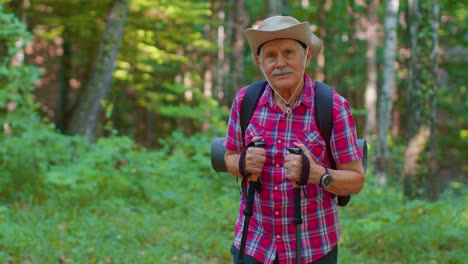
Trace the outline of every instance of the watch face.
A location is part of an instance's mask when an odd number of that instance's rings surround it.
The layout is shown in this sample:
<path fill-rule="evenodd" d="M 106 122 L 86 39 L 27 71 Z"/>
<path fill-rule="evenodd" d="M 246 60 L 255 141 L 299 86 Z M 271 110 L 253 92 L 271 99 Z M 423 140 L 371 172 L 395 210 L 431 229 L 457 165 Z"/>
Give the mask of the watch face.
<path fill-rule="evenodd" d="M 327 188 L 330 187 L 330 186 L 333 181 L 333 177 L 331 175 L 327 174 L 322 177 L 322 181 L 321 184 L 323 188 Z"/>

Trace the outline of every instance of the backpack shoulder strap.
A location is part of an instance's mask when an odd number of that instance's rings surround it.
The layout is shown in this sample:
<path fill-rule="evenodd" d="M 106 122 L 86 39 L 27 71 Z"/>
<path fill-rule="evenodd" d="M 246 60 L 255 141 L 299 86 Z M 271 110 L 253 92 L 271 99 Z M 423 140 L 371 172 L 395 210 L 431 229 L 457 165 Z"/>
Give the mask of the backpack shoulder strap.
<path fill-rule="evenodd" d="M 242 134 L 243 142 L 245 138 L 245 132 L 249 124 L 255 110 L 257 104 L 266 87 L 267 81 L 266 80 L 262 81 L 257 81 L 250 84 L 247 89 L 241 103 L 240 116 L 240 122 Z M 239 192 L 246 194 L 246 181 L 242 179 L 242 191 Z M 236 177 L 236 183 L 240 179 Z"/>
<path fill-rule="evenodd" d="M 333 91 L 331 87 L 321 82 L 316 81 L 315 107 L 316 105 L 315 113 L 317 125 L 319 129 L 320 134 L 326 143 L 327 151 L 332 168 L 335 168 L 335 162 L 331 154 L 330 147 L 330 140 L 331 134 L 333 127 L 332 115 L 333 107 Z"/>
<path fill-rule="evenodd" d="M 254 111 L 256 107 L 258 101 L 260 97 L 263 93 L 265 89 L 267 82 L 266 80 L 262 81 L 258 81 L 251 83 L 248 87 L 241 104 L 240 115 L 240 122 L 243 138 L 246 129 L 249 124 Z"/>
<path fill-rule="evenodd" d="M 315 103 L 316 107 L 315 111 L 316 115 L 317 125 L 320 131 L 321 136 L 325 140 L 326 144 L 327 152 L 329 159 L 331 168 L 336 169 L 336 163 L 331 153 L 330 144 L 331 133 L 333 128 L 333 91 L 331 87 L 325 84 L 320 82 L 316 82 L 316 90 Z M 338 205 L 344 207 L 349 203 L 351 196 L 347 195 L 348 196 L 338 196 Z"/>

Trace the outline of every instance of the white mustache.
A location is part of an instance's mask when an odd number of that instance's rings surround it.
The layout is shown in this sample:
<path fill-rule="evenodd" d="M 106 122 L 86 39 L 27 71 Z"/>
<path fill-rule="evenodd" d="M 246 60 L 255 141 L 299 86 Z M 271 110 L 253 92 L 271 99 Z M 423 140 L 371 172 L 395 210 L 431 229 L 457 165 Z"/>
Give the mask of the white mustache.
<path fill-rule="evenodd" d="M 287 66 L 287 67 L 281 69 L 277 69 L 273 70 L 271 74 L 272 76 L 284 74 L 291 73 L 295 72 L 294 71 L 291 67 Z"/>

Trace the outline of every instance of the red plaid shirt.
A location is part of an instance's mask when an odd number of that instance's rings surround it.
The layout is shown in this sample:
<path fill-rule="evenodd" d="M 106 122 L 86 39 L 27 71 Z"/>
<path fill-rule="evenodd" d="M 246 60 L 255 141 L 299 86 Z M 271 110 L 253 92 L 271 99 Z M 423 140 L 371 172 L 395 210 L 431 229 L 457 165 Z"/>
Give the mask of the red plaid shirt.
<path fill-rule="evenodd" d="M 316 162 L 320 165 L 329 167 L 329 161 L 325 143 L 320 134 L 315 122 L 315 81 L 305 74 L 305 87 L 299 100 L 292 107 L 292 114 L 288 115 L 281 110 L 274 102 L 272 90 L 268 84 L 264 93 L 260 98 L 245 135 L 245 142 L 249 144 L 254 136 L 262 136 L 267 145 L 266 150 L 267 156 L 261 177 L 262 187 L 261 193 L 256 193 L 253 208 L 253 215 L 250 220 L 245 253 L 264 263 L 273 263 L 278 252 L 279 263 L 295 263 L 295 232 L 293 200 L 293 187 L 291 181 L 286 178 L 286 172 L 283 166 L 288 147 L 294 147 L 293 142 L 299 141 L 305 144 Z M 302 187 L 301 196 L 302 219 L 301 230 L 301 250 L 302 258 L 301 263 L 308 263 L 319 259 L 331 250 L 338 241 L 340 233 L 338 218 L 337 200 L 332 195 L 315 184 L 308 184 Z M 334 100 L 333 115 L 334 127 L 330 140 L 332 154 L 337 164 L 347 163 L 362 158 L 362 154 L 357 144 L 355 125 L 349 105 L 343 97 L 334 91 Z M 232 106 L 227 135 L 224 143 L 227 149 L 241 152 L 243 146 L 239 116 L 241 103 L 247 87 L 243 87 L 237 94 Z M 239 212 L 235 227 L 235 237 L 234 244 L 239 250 L 244 220 L 243 212 L 246 204 L 245 196 L 241 195 Z"/>

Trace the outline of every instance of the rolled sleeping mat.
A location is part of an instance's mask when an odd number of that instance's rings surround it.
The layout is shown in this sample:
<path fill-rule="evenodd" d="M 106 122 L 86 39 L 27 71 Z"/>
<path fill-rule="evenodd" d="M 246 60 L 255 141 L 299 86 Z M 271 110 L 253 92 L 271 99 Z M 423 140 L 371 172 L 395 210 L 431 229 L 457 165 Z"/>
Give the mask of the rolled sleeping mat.
<path fill-rule="evenodd" d="M 226 151 L 226 149 L 223 143 L 224 139 L 224 137 L 216 137 L 212 140 L 211 147 L 211 164 L 213 169 L 217 172 L 227 172 L 227 170 L 224 159 L 224 155 Z"/>

